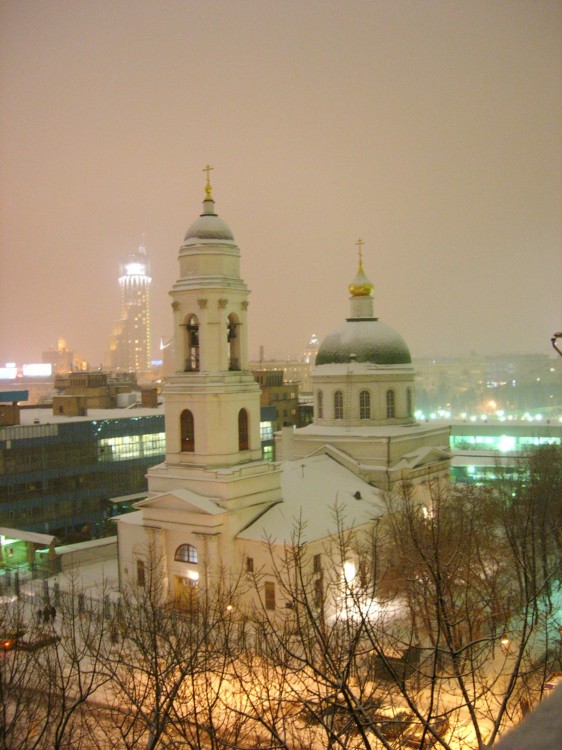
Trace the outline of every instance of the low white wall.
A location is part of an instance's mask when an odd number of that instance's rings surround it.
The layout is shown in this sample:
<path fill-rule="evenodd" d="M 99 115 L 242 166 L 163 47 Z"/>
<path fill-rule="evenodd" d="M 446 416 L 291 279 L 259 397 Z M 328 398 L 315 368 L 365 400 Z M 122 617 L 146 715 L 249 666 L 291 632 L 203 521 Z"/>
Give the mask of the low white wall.
<path fill-rule="evenodd" d="M 117 537 L 113 536 L 100 539 L 68 545 L 56 547 L 56 554 L 61 562 L 61 568 L 63 571 L 71 568 L 95 562 L 102 562 L 106 560 L 117 558 Z"/>

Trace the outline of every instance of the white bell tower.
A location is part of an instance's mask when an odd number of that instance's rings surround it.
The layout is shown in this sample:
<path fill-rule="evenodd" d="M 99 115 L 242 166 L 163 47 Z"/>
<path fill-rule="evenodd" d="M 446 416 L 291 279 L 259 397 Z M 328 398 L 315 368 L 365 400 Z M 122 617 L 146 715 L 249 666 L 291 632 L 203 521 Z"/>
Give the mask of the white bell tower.
<path fill-rule="evenodd" d="M 155 554 L 161 575 L 163 590 L 181 606 L 193 606 L 199 586 L 207 590 L 222 581 L 225 571 L 237 572 L 243 569 L 245 551 L 237 536 L 271 507 L 282 501 L 281 470 L 278 464 L 262 459 L 260 434 L 260 389 L 248 367 L 247 340 L 248 289 L 240 277 L 240 253 L 229 227 L 216 213 L 209 176 L 211 168 L 206 166 L 207 179 L 202 213 L 189 228 L 179 252 L 180 274 L 171 291 L 174 327 L 175 371 L 164 387 L 166 439 L 166 461 L 147 470 L 148 497 L 134 505 L 137 512 L 121 517 L 118 528 L 120 571 L 123 581 L 149 554 Z M 190 549 L 191 560 L 184 557 L 185 549 Z"/>
<path fill-rule="evenodd" d="M 247 314 L 249 291 L 240 276 L 240 252 L 229 227 L 216 213 L 209 176 L 211 167 L 206 167 L 207 179 L 202 213 L 188 230 L 179 252 L 180 276 L 171 290 L 174 325 L 175 355 L 175 372 L 165 388 L 167 445 L 166 462 L 212 467 L 229 466 L 261 459 L 260 424 L 260 389 L 248 367 Z"/>

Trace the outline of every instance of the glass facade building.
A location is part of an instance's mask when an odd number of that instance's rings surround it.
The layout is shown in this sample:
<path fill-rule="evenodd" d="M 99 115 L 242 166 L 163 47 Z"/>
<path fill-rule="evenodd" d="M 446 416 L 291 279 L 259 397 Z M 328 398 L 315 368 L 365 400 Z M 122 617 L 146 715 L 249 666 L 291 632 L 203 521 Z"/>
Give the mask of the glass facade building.
<path fill-rule="evenodd" d="M 516 473 L 521 460 L 529 451 L 544 445 L 562 445 L 562 423 L 544 420 L 531 423 L 496 422 L 492 423 L 455 423 L 451 424 L 450 446 L 452 453 L 451 475 L 453 481 L 479 484 Z"/>
<path fill-rule="evenodd" d="M 107 522 L 112 516 L 130 509 L 131 502 L 147 491 L 146 473 L 149 468 L 165 460 L 165 413 L 97 418 L 92 411 L 89 417 L 76 420 L 60 418 L 47 423 L 52 417 L 47 413 L 41 414 L 41 422 L 0 427 L 0 525 L 21 530 L 52 534 L 63 542 L 103 536 L 116 530 Z M 263 459 L 274 460 L 275 409 L 262 406 L 260 429 Z"/>
<path fill-rule="evenodd" d="M 163 460 L 165 452 L 164 414 L 155 414 L 150 416 L 136 416 L 12 426 L 0 428 L 0 525 L 52 534 L 61 539 L 102 536 L 105 532 L 105 524 L 112 511 L 111 498 L 145 492 L 147 487 L 145 476 L 147 469 Z"/>

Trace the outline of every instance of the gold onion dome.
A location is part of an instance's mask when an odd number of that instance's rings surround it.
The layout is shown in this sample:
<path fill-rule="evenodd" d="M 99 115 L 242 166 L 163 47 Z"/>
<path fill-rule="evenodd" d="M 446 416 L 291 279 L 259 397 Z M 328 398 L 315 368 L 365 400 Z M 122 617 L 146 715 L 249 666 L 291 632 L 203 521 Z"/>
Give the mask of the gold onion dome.
<path fill-rule="evenodd" d="M 373 296 L 374 292 L 374 286 L 364 272 L 362 265 L 362 261 L 360 260 L 357 273 L 352 282 L 349 284 L 348 289 L 350 294 L 355 297 Z"/>
<path fill-rule="evenodd" d="M 348 287 L 349 293 L 354 297 L 372 297 L 374 293 L 374 286 L 364 272 L 362 261 L 362 248 L 363 242 L 360 238 L 357 243 L 359 250 L 359 264 L 357 273 L 353 280 Z"/>

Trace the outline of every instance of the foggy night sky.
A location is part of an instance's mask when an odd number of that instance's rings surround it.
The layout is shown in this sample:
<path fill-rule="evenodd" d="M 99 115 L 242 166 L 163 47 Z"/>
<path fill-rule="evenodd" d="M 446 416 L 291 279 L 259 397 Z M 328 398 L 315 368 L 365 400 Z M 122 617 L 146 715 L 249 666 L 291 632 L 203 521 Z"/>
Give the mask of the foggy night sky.
<path fill-rule="evenodd" d="M 300 356 L 312 332 L 322 337 L 342 323 L 349 311 L 347 286 L 357 271 L 357 238 L 364 239 L 364 268 L 375 285 L 375 314 L 402 334 L 414 355 L 463 353 L 550 352 L 550 336 L 562 328 L 561 281 L 562 115 L 562 4 L 554 0 L 345 0 L 153 0 L 1 0 L 0 15 L 0 361 L 35 362 L 61 336 L 95 368 L 102 363 L 113 323 L 119 316 L 118 262 L 140 244 L 143 231 L 152 269 L 153 356 L 160 337 L 173 335 L 169 291 L 178 276 L 177 254 L 188 226 L 201 212 L 207 162 L 213 166 L 212 181 L 218 214 L 230 225 L 242 253 L 241 274 L 250 289 L 250 355 L 255 358 L 262 343 L 267 357 Z"/>

